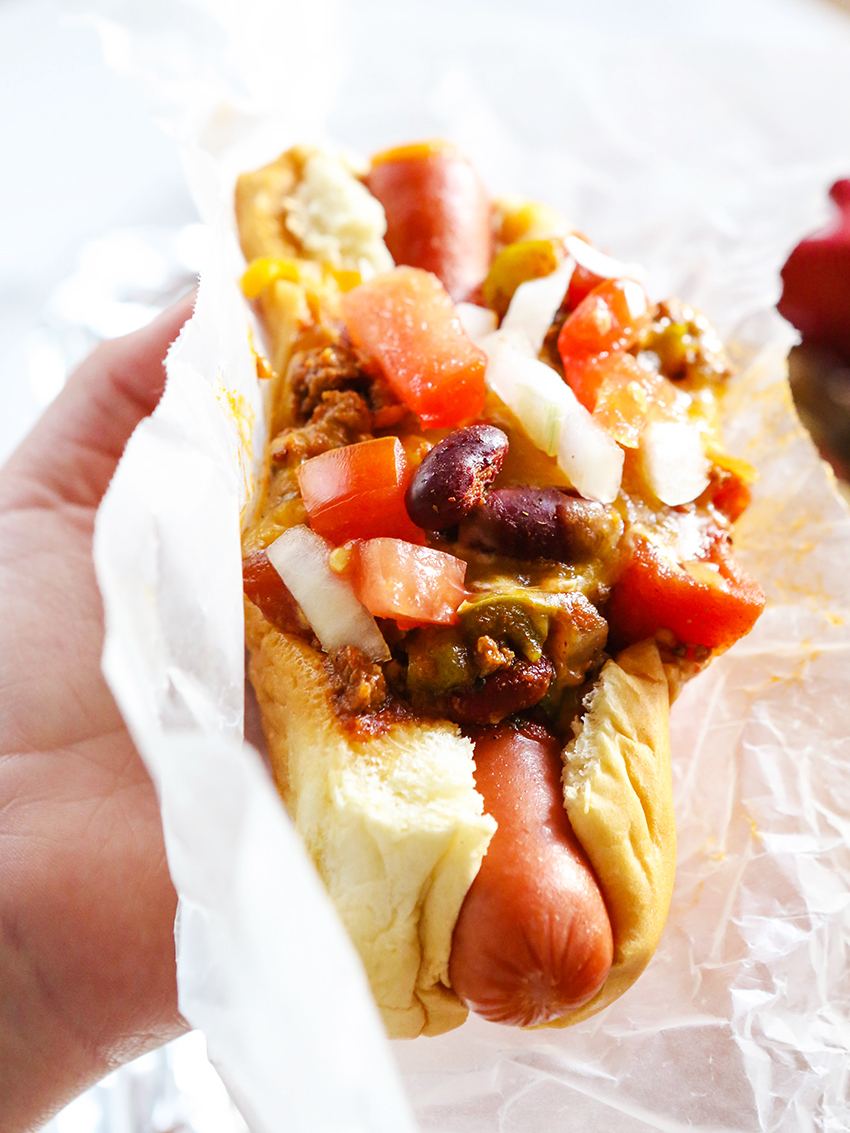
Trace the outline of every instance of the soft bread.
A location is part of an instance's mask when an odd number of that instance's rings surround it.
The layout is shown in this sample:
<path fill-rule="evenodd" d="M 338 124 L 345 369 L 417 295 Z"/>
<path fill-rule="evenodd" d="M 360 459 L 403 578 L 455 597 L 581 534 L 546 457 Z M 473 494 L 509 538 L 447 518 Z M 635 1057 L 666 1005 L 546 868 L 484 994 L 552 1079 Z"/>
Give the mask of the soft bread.
<path fill-rule="evenodd" d="M 235 209 L 241 246 L 247 262 L 262 256 L 279 258 L 296 257 L 300 254 L 299 247 L 285 226 L 286 200 L 294 191 L 300 179 L 307 151 L 298 146 L 282 154 L 276 160 L 257 170 L 241 174 L 237 180 L 235 191 Z"/>
<path fill-rule="evenodd" d="M 275 778 L 291 816 L 364 963 L 373 992 L 391 1038 L 441 1033 L 462 1023 L 468 1013 L 447 987 L 451 936 L 458 913 L 495 827 L 474 787 L 472 745 L 451 722 L 404 722 L 373 739 L 359 740 L 349 735 L 334 711 L 328 678 L 321 656 L 303 640 L 274 630 L 251 603 L 246 602 L 247 641 L 251 655 L 250 677 L 258 697 Z"/>
<path fill-rule="evenodd" d="M 564 798 L 571 825 L 591 861 L 605 899 L 614 937 L 614 961 L 608 978 L 596 996 L 579 1010 L 549 1025 L 564 1026 L 578 1022 L 605 1008 L 632 985 L 650 961 L 663 932 L 672 893 L 676 860 L 676 840 L 669 744 L 669 694 L 667 677 L 655 642 L 646 641 L 630 647 L 604 666 L 599 681 L 588 698 L 576 737 L 564 750 Z"/>
<path fill-rule="evenodd" d="M 297 261 L 301 254 L 297 243 L 284 224 L 286 199 L 295 189 L 300 178 L 305 155 L 301 149 L 292 149 L 261 169 L 240 175 L 235 188 L 235 208 L 241 248 L 247 262 L 263 257 Z M 272 347 L 270 362 L 274 373 L 284 373 L 298 329 L 309 321 L 310 314 L 303 287 L 291 280 L 277 278 L 257 298 Z"/>

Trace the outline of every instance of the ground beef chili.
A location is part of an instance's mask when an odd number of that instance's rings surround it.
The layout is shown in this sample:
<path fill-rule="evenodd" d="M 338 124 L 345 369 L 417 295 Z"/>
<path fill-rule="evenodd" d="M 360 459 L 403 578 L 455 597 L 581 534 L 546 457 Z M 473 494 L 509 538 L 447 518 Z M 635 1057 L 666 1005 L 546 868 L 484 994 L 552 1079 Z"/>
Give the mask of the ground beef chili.
<path fill-rule="evenodd" d="M 295 355 L 290 365 L 287 377 L 294 408 L 294 414 L 297 424 L 302 425 L 308 422 L 328 391 L 354 390 L 365 398 L 369 382 L 352 349 L 340 341 Z"/>
<path fill-rule="evenodd" d="M 304 425 L 311 421 L 317 409 L 328 399 L 326 395 L 335 391 L 353 391 L 359 395 L 369 410 L 374 428 L 386 428 L 396 424 L 407 412 L 386 382 L 377 376 L 366 372 L 351 345 L 344 336 L 336 342 L 294 355 L 287 374 L 287 383 L 292 401 L 294 419 L 297 425 Z"/>
<path fill-rule="evenodd" d="M 467 596 L 454 625 L 437 625 L 378 619 L 392 657 L 379 664 L 351 645 L 335 651 L 326 660 L 335 712 L 355 732 L 372 734 L 411 714 L 451 719 L 464 727 L 498 724 L 505 719 L 536 721 L 565 738 L 611 647 L 629 644 L 621 624 L 608 629 L 607 611 L 628 609 L 630 598 L 619 588 L 636 539 L 654 538 L 676 561 L 701 560 L 696 567 L 724 571 L 726 563 L 704 549 L 725 537 L 750 494 L 735 462 L 713 465 L 709 488 L 694 502 L 674 509 L 660 504 L 647 490 L 637 450 L 626 448 L 621 493 L 611 506 L 582 498 L 565 482 L 552 457 L 531 449 L 516 420 L 489 394 L 482 416 L 458 429 L 428 432 L 353 347 L 345 331 L 333 340 L 293 356 L 284 385 L 289 422 L 271 442 L 271 472 L 263 513 L 254 528 L 246 562 L 246 594 L 281 632 L 310 632 L 289 593 L 281 593 L 261 561 L 263 551 L 287 526 L 308 521 L 297 481 L 302 463 L 327 451 L 385 436 L 397 436 L 413 466 L 405 503 L 423 544 L 465 562 Z M 672 299 L 651 309 L 628 352 L 648 371 L 698 395 L 717 395 L 730 372 L 726 357 L 705 318 Z M 583 296 L 573 288 L 565 297 L 544 340 L 540 358 L 566 380 L 558 346 L 562 328 Z M 662 627 L 655 636 L 665 656 L 694 658 L 694 649 Z"/>
<path fill-rule="evenodd" d="M 388 694 L 386 678 L 380 665 L 370 660 L 361 650 L 354 646 L 345 646 L 328 655 L 332 686 L 336 695 L 338 710 L 345 715 L 358 715 L 362 713 L 373 713 L 386 705 Z"/>
<path fill-rule="evenodd" d="M 636 356 L 642 357 L 672 381 L 693 386 L 713 380 L 723 382 L 731 376 L 729 361 L 715 332 L 705 317 L 677 299 L 668 299 L 656 305 L 650 323 L 630 351 Z"/>
<path fill-rule="evenodd" d="M 332 390 L 324 392 L 306 424 L 285 428 L 271 443 L 271 460 L 274 465 L 287 464 L 294 461 L 299 462 L 327 451 L 369 439 L 372 435 L 372 417 L 364 398 L 353 390 Z"/>

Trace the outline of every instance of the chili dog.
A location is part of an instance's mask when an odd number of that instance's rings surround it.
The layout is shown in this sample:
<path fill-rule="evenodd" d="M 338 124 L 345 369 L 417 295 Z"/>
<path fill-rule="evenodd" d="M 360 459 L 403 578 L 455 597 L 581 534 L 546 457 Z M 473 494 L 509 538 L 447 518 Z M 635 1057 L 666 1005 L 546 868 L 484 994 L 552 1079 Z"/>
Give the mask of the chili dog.
<path fill-rule="evenodd" d="M 389 150 L 360 171 L 317 150 L 298 148 L 238 182 L 235 206 L 247 265 L 242 287 L 258 306 L 270 343 L 268 477 L 243 541 L 249 674 L 256 690 L 278 788 L 359 951 L 391 1036 L 435 1034 L 460 1024 L 468 1008 L 493 1021 L 523 1026 L 568 1025 L 604 1008 L 632 985 L 657 948 L 673 889 L 675 845 L 668 735 L 669 703 L 681 683 L 754 624 L 764 597 L 729 554 L 730 525 L 746 504 L 751 470 L 722 449 L 715 410 L 729 371 L 703 317 L 673 302 L 650 306 L 638 284 L 577 237 L 551 209 L 526 202 L 491 202 L 467 159 L 442 142 Z M 471 297 L 463 312 L 484 348 L 462 331 L 454 304 Z"/>

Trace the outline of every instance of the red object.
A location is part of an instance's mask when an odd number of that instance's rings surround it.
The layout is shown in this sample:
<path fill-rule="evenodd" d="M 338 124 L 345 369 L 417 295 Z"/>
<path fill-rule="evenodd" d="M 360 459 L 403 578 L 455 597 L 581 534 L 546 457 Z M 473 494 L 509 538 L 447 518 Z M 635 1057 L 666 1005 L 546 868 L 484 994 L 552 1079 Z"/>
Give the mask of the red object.
<path fill-rule="evenodd" d="M 582 404 L 592 412 L 595 406 L 599 385 L 611 365 L 612 356 L 625 351 L 632 344 L 650 316 L 646 297 L 639 285 L 632 281 L 605 280 L 588 294 L 563 324 L 558 339 L 558 350 L 562 360 L 567 381 Z"/>
<path fill-rule="evenodd" d="M 577 264 L 570 279 L 566 297 L 567 305 L 572 311 L 586 298 L 588 294 L 604 281 L 604 277 L 595 274 L 581 264 Z"/>
<path fill-rule="evenodd" d="M 782 270 L 783 290 L 778 306 L 779 312 L 798 329 L 807 344 L 829 347 L 850 361 L 850 180 L 840 180 L 830 188 L 830 196 L 837 206 L 836 215 L 828 228 L 802 241 L 792 252 Z"/>
<path fill-rule="evenodd" d="M 306 623 L 298 605 L 277 571 L 267 557 L 265 550 L 260 549 L 249 554 L 243 561 L 243 588 L 246 595 L 259 609 L 268 622 L 282 632 L 303 632 Z"/>
<path fill-rule="evenodd" d="M 640 434 L 652 407 L 672 407 L 676 398 L 676 392 L 671 382 L 662 375 L 643 368 L 631 354 L 617 352 L 596 361 L 592 374 L 598 379 L 594 402 L 593 418 L 619 443 L 626 447 L 637 448 Z"/>
<path fill-rule="evenodd" d="M 659 629 L 669 629 L 681 643 L 725 649 L 751 630 L 765 604 L 765 596 L 756 582 L 748 576 L 734 560 L 726 538 L 719 533 L 711 542 L 698 574 L 689 572 L 686 564 L 677 567 L 662 556 L 652 543 L 640 539 L 636 541 L 631 560 L 613 589 L 607 611 L 611 631 L 619 644 L 626 645 L 654 636 Z"/>
<path fill-rule="evenodd" d="M 730 522 L 734 523 L 750 505 L 752 494 L 748 484 L 733 472 L 727 472 L 720 480 L 711 498 L 713 504 Z"/>
<path fill-rule="evenodd" d="M 471 1009 L 492 1022 L 518 1026 L 538 1025 L 556 1019 L 590 1000 L 607 979 L 613 956 L 612 928 L 601 893 L 585 853 L 571 827 L 563 800 L 561 743 L 541 729 L 525 731 L 505 727 L 484 729 L 475 741 L 475 782 L 487 812 L 499 823 L 478 872 L 467 893 L 454 929 L 449 965 L 452 988 Z"/>
<path fill-rule="evenodd" d="M 424 269 L 436 274 L 454 300 L 465 299 L 488 273 L 491 256 L 491 209 L 488 196 L 471 163 L 450 144 L 443 142 L 424 142 L 389 150 L 375 156 L 366 179 L 367 188 L 383 205 L 387 219 L 386 244 L 395 262 Z"/>
<path fill-rule="evenodd" d="M 368 539 L 380 536 L 393 536 L 415 542 L 424 540 L 423 534 L 410 520 L 403 499 L 413 472 L 402 445 L 396 437 L 388 436 L 330 450 L 304 462 L 298 470 L 299 484 L 312 529 L 335 545 L 357 538 Z"/>
<path fill-rule="evenodd" d="M 436 276 L 416 268 L 402 267 L 363 283 L 342 296 L 343 315 L 356 348 L 375 363 L 398 397 L 416 413 L 425 428 L 448 427 L 472 420 L 483 411 L 485 392 L 484 374 L 487 357 L 469 338 L 463 330 L 451 299 Z"/>
<path fill-rule="evenodd" d="M 431 548 L 392 538 L 378 538 L 365 541 L 355 540 L 350 546 L 352 557 L 349 569 L 360 600 L 374 616 L 396 620 L 403 629 L 423 623 L 450 624 L 456 623 L 458 608 L 467 596 L 464 585 L 467 564 L 454 556 Z"/>

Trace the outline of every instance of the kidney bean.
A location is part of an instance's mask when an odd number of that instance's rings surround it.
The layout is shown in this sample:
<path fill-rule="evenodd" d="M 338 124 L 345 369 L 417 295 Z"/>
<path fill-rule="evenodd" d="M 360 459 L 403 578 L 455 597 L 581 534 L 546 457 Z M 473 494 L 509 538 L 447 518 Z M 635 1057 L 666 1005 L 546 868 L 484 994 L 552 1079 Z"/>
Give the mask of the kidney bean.
<path fill-rule="evenodd" d="M 533 706 L 544 696 L 554 675 L 554 669 L 547 657 L 543 656 L 533 662 L 519 660 L 509 668 L 497 670 L 481 682 L 462 690 L 451 697 L 446 716 L 458 724 L 496 724 L 512 714 Z"/>
<path fill-rule="evenodd" d="M 585 561 L 616 545 L 622 530 L 622 521 L 615 510 L 597 502 L 570 495 L 556 488 L 510 487 L 490 491 L 476 509 L 462 520 L 459 527 L 459 540 L 468 546 L 481 550 L 526 560 L 542 558 L 565 563 Z"/>
<path fill-rule="evenodd" d="M 456 431 L 432 448 L 417 469 L 406 493 L 406 504 L 409 516 L 416 525 L 427 530 L 442 530 L 457 525 L 482 499 L 486 489 L 493 481 L 501 468 L 508 450 L 508 438 L 502 430 L 490 425 L 476 425 Z"/>

